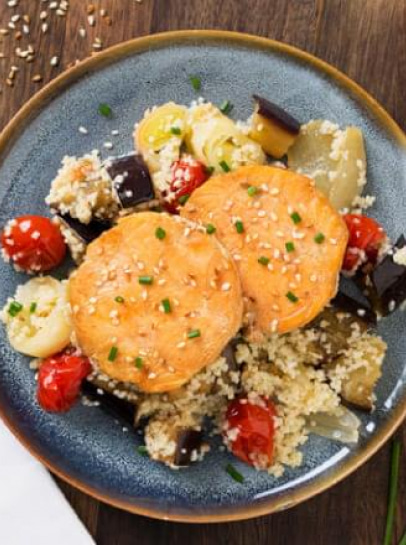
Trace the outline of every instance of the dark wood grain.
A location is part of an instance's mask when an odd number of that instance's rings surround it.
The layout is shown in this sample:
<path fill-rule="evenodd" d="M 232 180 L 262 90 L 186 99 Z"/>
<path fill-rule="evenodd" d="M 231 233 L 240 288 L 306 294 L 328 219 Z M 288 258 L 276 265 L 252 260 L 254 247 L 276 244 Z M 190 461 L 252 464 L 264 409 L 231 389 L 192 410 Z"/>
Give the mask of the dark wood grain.
<path fill-rule="evenodd" d="M 141 4 L 133 0 L 95 0 L 97 22 L 95 28 L 87 25 L 87 2 L 83 0 L 70 0 L 70 8 L 66 17 L 50 16 L 48 33 L 40 34 L 39 12 L 50 3 L 30 0 L 21 0 L 16 8 L 8 8 L 6 0 L 0 1 L 0 24 L 5 28 L 13 12 L 31 15 L 30 34 L 19 41 L 23 51 L 30 42 L 37 52 L 35 61 L 28 66 L 22 59 L 16 60 L 13 51 L 18 44 L 13 35 L 0 38 L 0 49 L 7 57 L 0 60 L 1 93 L 0 98 L 0 126 L 4 125 L 25 101 L 42 85 L 78 59 L 83 59 L 91 53 L 94 40 L 98 36 L 105 47 L 129 38 L 167 30 L 195 28 L 229 29 L 252 33 L 284 41 L 302 48 L 332 63 L 358 82 L 383 104 L 402 127 L 406 127 L 406 0 L 144 0 Z M 390 445 L 386 445 L 361 469 L 329 491 L 289 511 L 251 521 L 218 525 L 187 525 L 159 522 L 131 515 L 99 503 L 61 482 L 61 488 L 99 545 L 175 545 L 187 543 L 195 545 L 263 545 L 267 544 L 312 545 L 378 545 L 382 543 L 385 520 L 390 456 Z M 403 456 L 395 540 L 396 544 L 406 526 L 406 476 Z M 5 82 L 12 64 L 22 68 L 17 74 L 14 88 L 8 87 Z M 111 27 L 99 14 L 99 9 L 106 9 L 112 21 Z M 60 57 L 60 66 L 51 68 L 49 59 L 56 54 Z M 80 25 L 87 29 L 87 36 L 83 39 L 77 34 Z M 33 83 L 32 79 L 37 73 L 43 77 L 43 83 Z M 406 434 L 404 429 L 398 433 L 406 449 Z"/>

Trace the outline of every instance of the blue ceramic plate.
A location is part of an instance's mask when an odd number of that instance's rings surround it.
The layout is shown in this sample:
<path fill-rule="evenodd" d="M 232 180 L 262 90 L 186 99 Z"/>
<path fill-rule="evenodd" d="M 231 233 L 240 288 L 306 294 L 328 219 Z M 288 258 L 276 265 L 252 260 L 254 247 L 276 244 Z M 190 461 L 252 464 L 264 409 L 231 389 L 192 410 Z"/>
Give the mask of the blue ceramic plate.
<path fill-rule="evenodd" d="M 0 137 L 0 225 L 15 216 L 30 213 L 47 214 L 44 197 L 64 155 L 79 155 L 96 148 L 102 150 L 105 140 L 114 140 L 114 151 L 103 154 L 121 154 L 131 150 L 133 125 L 148 107 L 171 100 L 186 104 L 197 97 L 188 79 L 191 74 L 201 77 L 202 90 L 198 93 L 217 104 L 228 98 L 234 103 L 233 117 L 244 119 L 252 112 L 252 93 L 269 97 L 302 121 L 323 117 L 342 125 L 355 124 L 364 131 L 368 156 L 368 193 L 377 195 L 377 204 L 371 213 L 383 223 L 391 237 L 396 238 L 406 227 L 406 138 L 395 123 L 371 97 L 335 69 L 296 49 L 260 38 L 229 33 L 197 31 L 174 33 L 144 38 L 120 45 L 89 60 L 59 77 L 30 101 L 13 120 Z M 238 462 L 230 455 L 214 449 L 202 463 L 181 471 L 173 471 L 137 454 L 135 447 L 142 439 L 134 432 L 123 433 L 122 426 L 99 409 L 78 405 L 68 414 L 60 416 L 44 413 L 36 403 L 34 374 L 28 367 L 28 360 L 10 349 L 3 330 L 0 334 L 0 410 L 6 423 L 30 450 L 57 474 L 81 489 L 107 502 L 131 511 L 153 517 L 190 521 L 216 521 L 248 518 L 291 506 L 327 488 L 351 472 L 375 452 L 400 423 L 406 413 L 406 389 L 404 363 L 406 314 L 398 313 L 380 324 L 379 331 L 389 344 L 383 377 L 378 384 L 376 411 L 372 414 L 359 414 L 363 424 L 359 445 L 349 448 L 332 441 L 313 436 L 304 447 L 304 465 L 298 469 L 286 471 L 282 478 L 276 479 Z M 27 280 L 1 261 L 0 272 L 2 305 L 18 284 Z M 233 481 L 225 471 L 226 464 L 232 461 L 245 478 L 243 486 Z M 97 111 L 101 101 L 110 104 L 115 114 L 112 119 L 102 118 Z M 89 130 L 88 136 L 77 132 L 80 124 Z M 119 129 L 119 136 L 111 136 L 112 129 Z"/>

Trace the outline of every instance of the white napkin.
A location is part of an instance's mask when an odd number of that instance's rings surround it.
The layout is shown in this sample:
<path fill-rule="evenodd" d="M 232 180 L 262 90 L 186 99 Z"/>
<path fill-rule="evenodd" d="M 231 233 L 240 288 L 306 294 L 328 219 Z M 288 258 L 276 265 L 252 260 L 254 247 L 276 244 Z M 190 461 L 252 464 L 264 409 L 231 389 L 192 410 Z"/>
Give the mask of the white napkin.
<path fill-rule="evenodd" d="M 0 545 L 94 545 L 94 542 L 45 468 L 29 454 L 12 435 L 0 419 Z"/>

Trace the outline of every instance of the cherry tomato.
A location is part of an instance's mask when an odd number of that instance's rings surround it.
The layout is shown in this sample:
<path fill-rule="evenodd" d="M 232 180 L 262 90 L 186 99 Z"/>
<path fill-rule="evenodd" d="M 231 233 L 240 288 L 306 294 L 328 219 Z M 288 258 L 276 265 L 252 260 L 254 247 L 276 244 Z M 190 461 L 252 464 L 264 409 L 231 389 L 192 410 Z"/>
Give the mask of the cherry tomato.
<path fill-rule="evenodd" d="M 172 177 L 169 193 L 165 197 L 165 208 L 172 213 L 177 213 L 180 206 L 184 204 L 192 193 L 208 179 L 208 174 L 205 165 L 191 157 L 187 157 L 173 163 L 171 167 Z"/>
<path fill-rule="evenodd" d="M 274 405 L 271 401 L 261 396 L 257 405 L 246 398 L 238 398 L 232 401 L 227 408 L 226 417 L 226 428 L 224 432 L 224 436 L 234 455 L 249 464 L 262 469 L 269 467 L 272 463 L 274 448 L 274 438 L 275 430 L 274 419 L 276 412 Z"/>
<path fill-rule="evenodd" d="M 64 412 L 70 409 L 78 398 L 81 384 L 88 374 L 89 375 L 92 369 L 90 362 L 88 358 L 71 349 L 65 351 L 45 359 L 42 363 L 39 372 L 37 397 L 41 407 L 47 411 L 54 412 Z"/>
<path fill-rule="evenodd" d="M 379 250 L 386 238 L 386 234 L 381 226 L 374 219 L 358 214 L 347 214 L 343 216 L 349 231 L 349 238 L 342 268 L 346 271 L 354 272 L 362 265 L 368 262 L 374 265 L 377 260 Z"/>
<path fill-rule="evenodd" d="M 1 235 L 1 242 L 5 255 L 19 268 L 27 272 L 40 272 L 47 271 L 59 265 L 65 256 L 66 246 L 59 227 L 52 222 L 47 217 L 28 215 L 12 219 L 6 226 Z"/>

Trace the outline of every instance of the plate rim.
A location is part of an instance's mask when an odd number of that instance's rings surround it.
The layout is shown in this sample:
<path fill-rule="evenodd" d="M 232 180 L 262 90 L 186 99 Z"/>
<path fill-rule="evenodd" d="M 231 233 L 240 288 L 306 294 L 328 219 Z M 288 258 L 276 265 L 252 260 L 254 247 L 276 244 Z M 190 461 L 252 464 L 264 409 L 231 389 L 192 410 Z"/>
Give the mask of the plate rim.
<path fill-rule="evenodd" d="M 284 53 L 328 76 L 365 105 L 406 152 L 406 135 L 386 110 L 366 91 L 358 84 L 335 67 L 313 55 L 291 45 L 267 38 L 238 32 L 218 30 L 183 30 L 166 32 L 143 36 L 120 43 L 84 60 L 63 72 L 30 98 L 17 112 L 7 124 L 0 135 L 0 164 L 22 132 L 25 124 L 35 117 L 60 93 L 87 74 L 97 71 L 119 60 L 151 49 L 168 47 L 181 43 L 201 41 L 202 43 L 223 41 L 228 45 L 233 44 L 247 47 L 256 50 Z M 406 394 L 404 399 L 399 401 L 391 415 L 378 432 L 368 441 L 363 450 L 357 453 L 349 460 L 345 461 L 325 475 L 320 476 L 282 498 L 273 497 L 253 505 L 236 507 L 227 512 L 213 514 L 176 512 L 176 507 L 169 510 L 157 508 L 145 508 L 117 498 L 111 497 L 71 476 L 31 445 L 20 430 L 15 427 L 5 408 L 0 406 L 0 418 L 14 435 L 27 450 L 53 473 L 69 484 L 96 499 L 112 506 L 135 514 L 166 521 L 196 523 L 217 523 L 244 520 L 266 515 L 292 507 L 327 490 L 351 474 L 373 456 L 377 451 L 395 432 L 406 416 Z"/>

